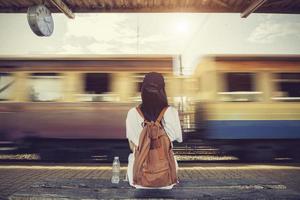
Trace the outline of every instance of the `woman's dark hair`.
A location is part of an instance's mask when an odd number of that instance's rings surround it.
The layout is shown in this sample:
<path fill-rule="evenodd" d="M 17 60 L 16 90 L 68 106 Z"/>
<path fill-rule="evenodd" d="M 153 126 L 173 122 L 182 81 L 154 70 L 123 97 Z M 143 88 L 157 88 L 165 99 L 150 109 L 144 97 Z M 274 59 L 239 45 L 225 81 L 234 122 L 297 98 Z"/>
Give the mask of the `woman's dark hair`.
<path fill-rule="evenodd" d="M 141 91 L 142 104 L 141 105 L 141 110 L 144 116 L 147 121 L 155 121 L 158 117 L 163 108 L 168 106 L 168 102 L 167 97 L 165 90 L 165 84 L 163 76 L 159 73 L 153 72 L 149 72 L 151 73 L 146 74 L 143 81 Z"/>

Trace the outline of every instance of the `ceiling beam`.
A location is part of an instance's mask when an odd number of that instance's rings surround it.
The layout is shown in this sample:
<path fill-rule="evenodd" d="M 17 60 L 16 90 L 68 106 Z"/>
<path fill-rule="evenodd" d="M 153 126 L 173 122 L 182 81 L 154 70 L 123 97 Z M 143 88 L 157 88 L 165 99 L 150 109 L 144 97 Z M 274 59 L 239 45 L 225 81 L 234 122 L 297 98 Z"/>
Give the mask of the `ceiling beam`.
<path fill-rule="evenodd" d="M 75 16 L 71 9 L 61 0 L 50 0 L 53 5 L 54 5 L 63 13 L 68 17 L 72 19 L 76 18 L 75 17 Z"/>
<path fill-rule="evenodd" d="M 205 7 L 172 7 L 154 7 L 156 8 L 148 7 L 129 8 L 123 7 L 118 8 L 114 7 L 111 7 L 113 8 L 103 6 L 100 4 L 99 6 L 94 8 L 86 7 L 75 7 L 71 9 L 75 13 L 175 13 L 181 12 L 198 13 L 234 13 L 238 12 L 236 11 L 222 7 L 223 8 L 212 8 L 207 6 Z M 13 8 L 9 7 L 0 7 L 0 13 L 26 13 L 28 8 L 28 7 Z M 56 13 L 60 12 L 60 10 L 56 10 L 58 9 L 51 7 L 47 7 L 53 12 L 51 13 Z M 53 1 L 55 0 L 51 0 L 49 1 Z M 82 1 L 86 1 L 88 0 L 84 0 Z"/>
<path fill-rule="evenodd" d="M 166 13 L 181 12 L 200 13 L 198 12 L 207 13 L 242 13 L 245 18 L 247 13 L 246 8 L 248 9 L 252 6 L 265 1 L 251 0 L 195 0 L 191 1 L 185 0 L 149 0 L 145 1 L 139 0 L 104 0 L 31 0 L 20 0 L 16 1 L 10 0 L 0 0 L 0 13 L 26 13 L 30 2 L 39 2 L 46 3 L 47 7 L 54 13 L 61 13 L 64 7 L 67 11 L 63 12 L 69 15 L 71 19 L 75 13 Z M 268 0 L 260 7 L 255 9 L 254 13 L 279 13 L 300 14 L 300 0 Z M 154 5 L 148 3 L 154 1 Z M 126 1 L 128 4 L 127 8 L 125 5 Z M 59 6 L 61 2 L 64 6 Z M 173 2 L 172 6 L 168 3 Z M 161 2 L 161 4 L 156 4 L 157 2 Z M 147 1 L 147 5 L 143 3 Z M 247 12 L 251 14 L 251 10 Z M 14 2 L 20 2 L 17 4 Z M 111 5 L 105 3 L 111 3 Z M 123 2 L 125 2 L 123 6 Z"/>
<path fill-rule="evenodd" d="M 229 8 L 229 5 L 228 5 L 222 1 L 220 0 L 213 0 L 213 2 L 215 2 L 217 4 L 222 6 L 226 8 Z"/>
<path fill-rule="evenodd" d="M 268 0 L 253 0 L 255 1 L 251 3 L 241 14 L 241 18 L 245 18 L 249 16 L 250 14 L 254 12 Z"/>

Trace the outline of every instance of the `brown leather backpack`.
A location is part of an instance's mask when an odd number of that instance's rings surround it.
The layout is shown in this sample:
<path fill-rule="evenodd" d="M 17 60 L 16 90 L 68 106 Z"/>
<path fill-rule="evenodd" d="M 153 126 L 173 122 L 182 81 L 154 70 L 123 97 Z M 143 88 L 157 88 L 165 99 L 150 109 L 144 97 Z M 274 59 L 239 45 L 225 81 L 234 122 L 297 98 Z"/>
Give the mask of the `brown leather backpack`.
<path fill-rule="evenodd" d="M 172 144 L 168 136 L 162 126 L 160 122 L 167 108 L 167 107 L 162 110 L 159 116 L 155 122 L 151 121 L 152 122 L 146 121 L 139 107 L 136 108 L 138 112 L 144 119 L 144 125 L 143 129 L 139 138 L 139 144 L 135 152 L 135 158 L 133 166 L 133 184 L 140 185 L 146 187 L 162 187 L 177 183 L 177 179 L 176 168 L 175 160 L 172 148 Z"/>

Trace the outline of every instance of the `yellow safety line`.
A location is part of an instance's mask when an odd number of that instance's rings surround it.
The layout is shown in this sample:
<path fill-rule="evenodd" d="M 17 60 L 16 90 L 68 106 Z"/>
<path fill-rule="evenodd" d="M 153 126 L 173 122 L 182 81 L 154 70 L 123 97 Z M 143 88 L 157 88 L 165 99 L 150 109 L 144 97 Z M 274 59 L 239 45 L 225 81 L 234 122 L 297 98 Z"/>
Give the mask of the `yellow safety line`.
<path fill-rule="evenodd" d="M 234 169 L 247 170 L 251 170 L 258 169 L 256 170 L 263 169 L 270 169 L 274 170 L 287 169 L 293 169 L 300 170 L 300 166 L 288 166 L 264 165 L 255 165 L 237 166 L 228 166 L 224 165 L 226 166 L 207 166 L 209 167 L 203 166 L 199 166 L 183 167 L 179 167 L 179 170 L 221 170 Z"/>
<path fill-rule="evenodd" d="M 179 170 L 221 170 L 234 169 L 247 170 L 252 169 L 250 170 L 257 169 L 272 169 L 276 170 L 285 169 L 293 169 L 300 170 L 300 166 L 296 166 L 276 165 L 251 165 L 233 166 L 229 166 L 225 164 L 224 166 L 195 166 L 183 167 L 179 167 Z M 111 166 L 37 166 L 17 165 L 0 165 L 0 170 L 3 169 L 46 169 L 51 170 L 60 169 L 81 170 L 111 170 Z M 126 167 L 121 167 L 122 170 L 126 170 L 128 168 Z"/>

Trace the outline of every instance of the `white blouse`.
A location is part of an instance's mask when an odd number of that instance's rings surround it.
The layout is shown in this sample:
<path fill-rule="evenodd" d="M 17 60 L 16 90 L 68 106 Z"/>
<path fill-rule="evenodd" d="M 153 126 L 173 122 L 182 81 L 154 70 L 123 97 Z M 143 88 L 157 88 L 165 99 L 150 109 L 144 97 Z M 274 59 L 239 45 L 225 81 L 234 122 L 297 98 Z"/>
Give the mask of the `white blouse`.
<path fill-rule="evenodd" d="M 182 142 L 182 132 L 178 113 L 177 109 L 173 107 L 169 106 L 167 110 L 165 112 L 162 120 L 162 124 L 167 134 L 172 142 L 176 140 L 178 142 Z M 129 140 L 133 142 L 138 147 L 140 133 L 141 133 L 143 128 L 142 124 L 144 120 L 140 115 L 136 109 L 136 107 L 132 107 L 129 111 L 127 115 L 126 122 L 126 135 L 128 139 Z M 128 165 L 127 174 L 130 185 L 131 185 L 137 188 L 146 188 L 141 186 L 135 185 L 133 185 L 133 167 L 134 157 L 132 153 L 131 153 L 128 158 Z M 174 186 L 172 185 L 170 186 L 158 188 L 161 189 L 170 189 Z M 176 167 L 178 166 L 176 159 Z"/>

